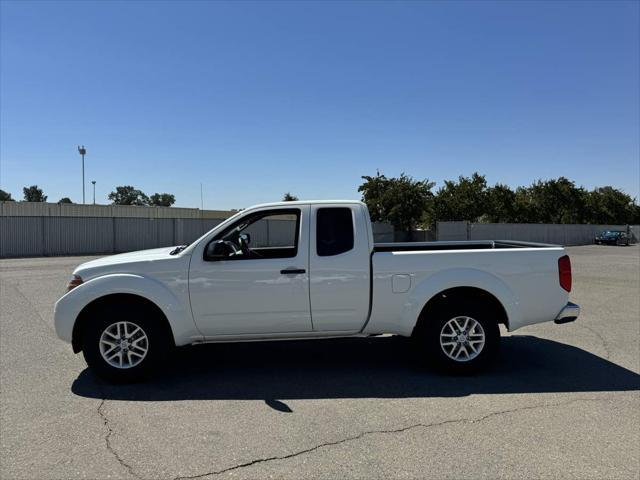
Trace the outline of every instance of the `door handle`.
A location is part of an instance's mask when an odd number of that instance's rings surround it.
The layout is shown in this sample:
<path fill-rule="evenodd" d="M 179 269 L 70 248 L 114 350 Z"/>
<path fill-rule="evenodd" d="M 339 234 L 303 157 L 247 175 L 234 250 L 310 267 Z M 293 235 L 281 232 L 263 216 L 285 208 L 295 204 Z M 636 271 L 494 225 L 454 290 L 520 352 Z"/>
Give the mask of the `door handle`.
<path fill-rule="evenodd" d="M 279 272 L 282 274 L 302 274 L 306 273 L 306 270 L 304 269 L 284 269 Z"/>

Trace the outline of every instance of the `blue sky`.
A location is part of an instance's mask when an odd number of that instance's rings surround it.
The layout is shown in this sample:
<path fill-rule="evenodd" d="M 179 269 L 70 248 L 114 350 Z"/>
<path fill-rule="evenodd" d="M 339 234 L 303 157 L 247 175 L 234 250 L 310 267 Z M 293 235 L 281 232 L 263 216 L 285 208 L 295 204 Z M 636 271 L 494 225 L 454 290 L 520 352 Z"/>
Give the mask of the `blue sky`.
<path fill-rule="evenodd" d="M 286 190 L 304 198 L 359 198 L 360 176 L 381 171 L 391 177 L 403 172 L 438 182 L 477 171 L 486 174 L 489 183 L 502 182 L 513 186 L 564 175 L 587 187 L 614 185 L 634 196 L 640 195 L 640 3 L 633 1 L 593 2 L 284 2 L 23 2 L 2 1 L 0 8 L 0 187 L 20 200 L 23 186 L 38 183 L 53 202 L 64 196 L 81 201 L 81 169 L 76 144 L 85 144 L 88 200 L 93 179 L 97 180 L 97 202 L 106 203 L 106 196 L 116 185 L 131 184 L 148 193 L 173 192 L 179 206 L 200 206 L 200 181 L 204 184 L 205 208 L 235 208 L 279 199 Z"/>

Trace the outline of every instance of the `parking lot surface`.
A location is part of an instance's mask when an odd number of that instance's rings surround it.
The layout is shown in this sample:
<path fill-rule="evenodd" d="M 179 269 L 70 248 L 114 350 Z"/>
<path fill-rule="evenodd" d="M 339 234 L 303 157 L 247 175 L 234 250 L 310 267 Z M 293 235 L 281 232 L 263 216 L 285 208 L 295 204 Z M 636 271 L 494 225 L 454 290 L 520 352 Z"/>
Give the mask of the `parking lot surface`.
<path fill-rule="evenodd" d="M 504 334 L 499 364 L 490 372 L 474 377 L 449 377 L 418 368 L 405 339 L 390 337 L 320 341 L 208 345 L 181 349 L 160 378 L 141 385 L 115 386 L 104 384 L 87 371 L 83 358 L 55 336 L 52 324 L 53 303 L 64 291 L 70 271 L 88 257 L 13 259 L 0 260 L 0 478 L 164 478 L 385 478 L 639 478 L 640 468 L 640 247 L 569 247 L 574 273 L 572 300 L 582 305 L 581 318 L 566 326 L 547 323 Z"/>

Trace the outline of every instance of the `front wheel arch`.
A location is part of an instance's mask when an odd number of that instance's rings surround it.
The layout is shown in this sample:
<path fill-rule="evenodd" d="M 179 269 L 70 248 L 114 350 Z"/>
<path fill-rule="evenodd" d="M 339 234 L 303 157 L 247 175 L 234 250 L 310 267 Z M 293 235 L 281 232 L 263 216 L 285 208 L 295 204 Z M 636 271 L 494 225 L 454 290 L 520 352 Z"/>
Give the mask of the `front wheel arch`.
<path fill-rule="evenodd" d="M 138 308 L 142 308 L 150 312 L 157 320 L 164 330 L 169 339 L 174 343 L 174 336 L 169 322 L 166 316 L 160 307 L 153 302 L 146 298 L 135 294 L 110 294 L 93 300 L 84 307 L 79 314 L 74 325 L 72 336 L 72 345 L 74 353 L 78 353 L 82 351 L 82 339 L 86 325 L 97 312 L 115 305 L 120 305 L 125 304 L 134 305 Z"/>

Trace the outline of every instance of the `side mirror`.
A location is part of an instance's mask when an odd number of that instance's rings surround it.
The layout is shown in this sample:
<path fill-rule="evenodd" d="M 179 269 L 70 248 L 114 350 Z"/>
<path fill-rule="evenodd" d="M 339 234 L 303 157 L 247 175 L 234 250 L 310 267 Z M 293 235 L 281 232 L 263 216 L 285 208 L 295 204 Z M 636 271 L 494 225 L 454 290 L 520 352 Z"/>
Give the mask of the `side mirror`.
<path fill-rule="evenodd" d="M 245 245 L 249 245 L 251 241 L 251 237 L 249 233 L 243 233 L 239 236 L 240 240 L 241 238 L 245 244 Z"/>
<path fill-rule="evenodd" d="M 228 244 L 223 240 L 218 240 L 208 244 L 206 250 L 206 260 L 221 260 L 227 258 L 232 252 L 232 251 Z"/>

